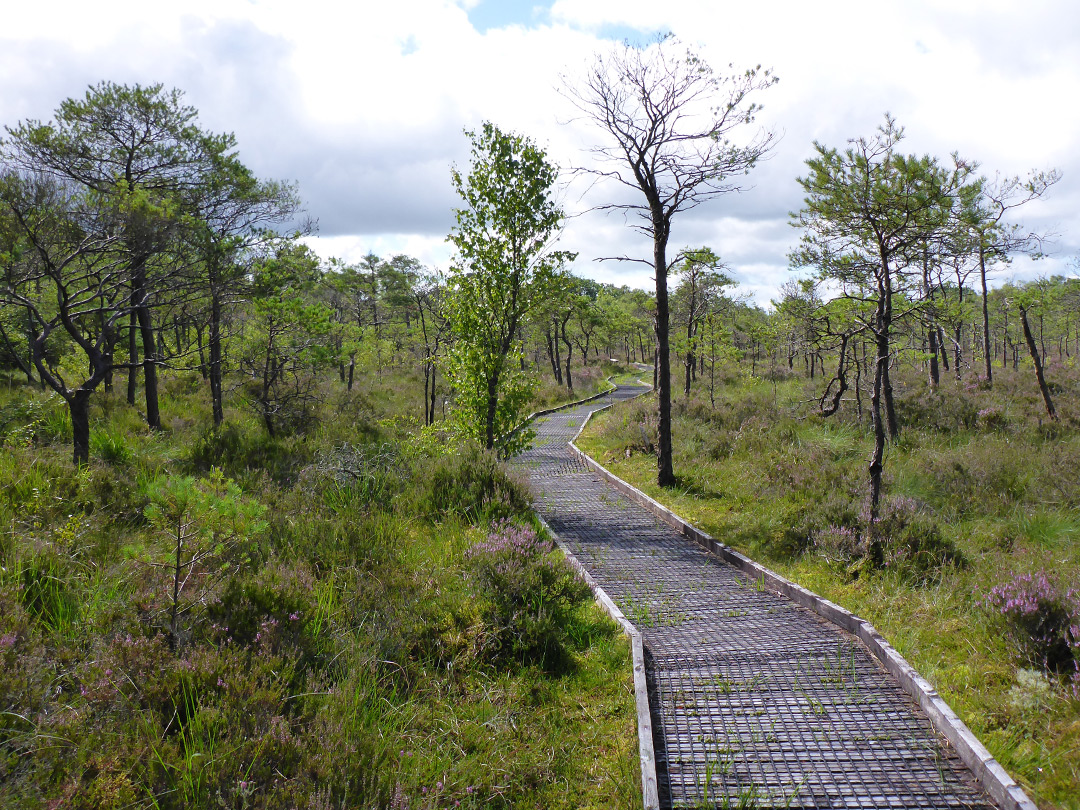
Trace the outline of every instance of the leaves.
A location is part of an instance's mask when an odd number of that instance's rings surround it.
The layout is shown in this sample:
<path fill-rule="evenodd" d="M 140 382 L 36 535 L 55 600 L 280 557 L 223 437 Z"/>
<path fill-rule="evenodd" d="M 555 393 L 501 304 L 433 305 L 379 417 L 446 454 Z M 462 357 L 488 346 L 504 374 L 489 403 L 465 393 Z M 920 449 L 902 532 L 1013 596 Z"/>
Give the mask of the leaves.
<path fill-rule="evenodd" d="M 528 138 L 499 130 L 494 124 L 485 121 L 480 133 L 466 132 L 472 141 L 472 165 L 468 176 L 452 168 L 452 181 L 465 206 L 455 211 L 457 224 L 448 237 L 458 251 L 448 282 L 446 314 L 457 345 L 443 364 L 456 392 L 454 421 L 460 432 L 480 440 L 491 450 L 497 440 L 508 439 L 532 392 L 532 383 L 521 373 L 510 369 L 510 361 L 518 356 L 519 333 L 524 317 L 545 294 L 558 268 L 575 257 L 572 253 L 551 249 L 564 215 L 551 195 L 558 169 L 547 161 L 544 151 Z"/>

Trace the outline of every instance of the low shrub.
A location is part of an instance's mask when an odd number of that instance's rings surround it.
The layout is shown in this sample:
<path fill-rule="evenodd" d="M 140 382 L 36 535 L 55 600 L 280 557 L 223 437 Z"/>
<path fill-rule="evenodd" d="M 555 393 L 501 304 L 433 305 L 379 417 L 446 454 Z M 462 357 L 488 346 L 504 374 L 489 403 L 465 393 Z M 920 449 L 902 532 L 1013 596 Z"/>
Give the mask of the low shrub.
<path fill-rule="evenodd" d="M 301 469 L 312 462 L 312 450 L 302 439 L 271 437 L 261 430 L 249 432 L 234 424 L 229 423 L 218 427 L 208 428 L 192 445 L 188 454 L 188 462 L 197 472 L 206 472 L 215 467 L 222 469 L 227 476 L 246 483 L 253 474 L 261 474 L 264 470 L 276 483 L 289 484 L 295 481 Z"/>
<path fill-rule="evenodd" d="M 134 457 L 134 452 L 122 435 L 103 432 L 96 432 L 91 435 L 90 444 L 91 457 L 99 458 L 108 463 L 120 466 L 130 465 Z"/>
<path fill-rule="evenodd" d="M 1080 698 L 1080 593 L 1073 589 L 1063 590 L 1044 571 L 1033 574 L 1020 574 L 992 588 L 982 601 L 983 606 L 1005 619 L 1009 634 L 1019 646 L 1028 662 L 1049 672 L 1071 675 L 1074 693 Z"/>
<path fill-rule="evenodd" d="M 467 444 L 461 451 L 445 455 L 415 473 L 421 511 L 434 520 L 456 515 L 470 522 L 481 523 L 524 517 L 530 513 L 532 499 L 526 485 L 507 470 L 493 453 L 485 451 L 476 444 Z"/>
<path fill-rule="evenodd" d="M 470 578 L 478 594 L 483 600 L 482 615 L 491 632 L 489 654 L 493 661 L 505 663 L 536 664 L 549 669 L 562 670 L 567 664 L 567 630 L 573 611 L 590 596 L 589 587 L 576 577 L 564 560 L 553 557 L 554 544 L 538 535 L 533 529 L 503 521 L 494 524 L 488 536 L 468 549 L 465 556 Z"/>
<path fill-rule="evenodd" d="M 337 514 L 389 504 L 406 485 L 409 474 L 406 462 L 395 445 L 388 443 L 361 445 L 345 443 L 330 451 L 320 454 L 313 469 L 321 476 L 321 489 L 325 504 Z"/>
<path fill-rule="evenodd" d="M 910 498 L 894 496 L 885 499 L 878 517 L 872 519 L 865 509 L 852 521 L 850 511 L 837 513 L 841 520 L 828 523 L 814 533 L 815 548 L 828 559 L 847 564 L 849 573 L 856 577 L 863 573 L 890 570 L 906 581 L 921 583 L 938 579 L 945 568 L 966 566 L 966 561 L 958 546 L 942 534 L 938 525 L 922 506 Z"/>
<path fill-rule="evenodd" d="M 315 653 L 315 636 L 320 618 L 316 602 L 315 578 L 303 564 L 284 565 L 270 564 L 257 573 L 230 578 L 214 601 L 208 605 L 207 616 L 212 633 L 219 641 L 251 649 L 263 656 L 280 655 L 296 659 L 301 668 L 309 666 Z"/>

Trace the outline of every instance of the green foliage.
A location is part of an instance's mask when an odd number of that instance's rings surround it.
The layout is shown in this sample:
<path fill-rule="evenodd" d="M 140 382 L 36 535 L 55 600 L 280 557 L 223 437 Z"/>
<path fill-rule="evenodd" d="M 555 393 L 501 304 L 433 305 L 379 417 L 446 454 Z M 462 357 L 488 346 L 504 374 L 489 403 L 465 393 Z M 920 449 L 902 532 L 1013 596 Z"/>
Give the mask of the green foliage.
<path fill-rule="evenodd" d="M 588 586 L 576 576 L 564 559 L 553 555 L 554 544 L 540 538 L 532 528 L 520 526 L 505 521 L 493 524 L 487 538 L 470 546 L 465 555 L 474 585 L 483 601 L 481 612 L 490 634 L 486 643 L 485 655 L 493 661 L 514 663 L 518 665 L 536 664 L 547 669 L 562 670 L 569 663 L 568 630 L 574 611 L 591 595 Z"/>
<path fill-rule="evenodd" d="M 447 454 L 437 459 L 419 478 L 420 489 L 418 499 L 421 510 L 435 520 L 455 515 L 478 524 L 523 517 L 531 511 L 531 496 L 524 484 L 512 476 L 493 454 L 469 442 L 459 452 Z"/>
<path fill-rule="evenodd" d="M 215 585 L 220 578 L 251 562 L 247 543 L 265 528 L 262 517 L 266 507 L 243 497 L 238 485 L 215 468 L 206 479 L 198 480 L 189 476 L 163 476 L 148 483 L 146 493 L 149 502 L 144 512 L 150 526 L 160 532 L 168 542 L 167 553 L 148 563 L 166 575 L 165 587 L 169 593 L 167 629 L 170 647 L 175 650 L 183 640 L 181 622 Z"/>
<path fill-rule="evenodd" d="M 134 457 L 133 451 L 126 441 L 123 436 L 99 432 L 92 433 L 90 442 L 91 450 L 95 457 L 101 458 L 105 462 L 122 466 L 131 463 Z"/>
<path fill-rule="evenodd" d="M 503 132 L 487 121 L 479 133 L 467 133 L 472 141 L 472 165 L 467 177 L 452 169 L 453 185 L 466 206 L 456 211 L 456 225 L 449 236 L 458 254 L 448 282 L 445 312 L 456 344 L 443 363 L 454 389 L 454 426 L 461 436 L 480 441 L 489 450 L 499 447 L 504 456 L 521 449 L 527 442 L 525 433 L 512 434 L 532 394 L 532 381 L 513 364 L 520 353 L 519 329 L 527 312 L 537 304 L 558 267 L 573 257 L 569 253 L 550 250 L 550 242 L 559 229 L 563 215 L 551 196 L 558 172 L 540 148 L 528 138 Z"/>
<path fill-rule="evenodd" d="M 25 389 L 0 393 L 9 438 L 0 457 L 0 677 L 0 805 L 20 807 L 116 808 L 142 803 L 162 808 L 236 806 L 286 808 L 421 806 L 434 794 L 468 807 L 540 805 L 545 807 L 630 806 L 639 793 L 627 647 L 616 627 L 593 609 L 574 609 L 559 628 L 544 620 L 529 625 L 534 639 L 553 632 L 563 646 L 558 677 L 496 652 L 496 627 L 463 553 L 479 536 L 466 517 L 527 516 L 528 496 L 492 455 L 474 447 L 451 453 L 437 427 L 413 440 L 408 398 L 394 393 L 414 378 L 387 375 L 386 381 L 363 380 L 364 393 L 319 404 L 321 428 L 304 436 L 274 438 L 236 412 L 219 431 L 205 430 L 191 414 L 208 415 L 206 386 L 164 377 L 166 432 L 149 435 L 137 414 L 118 398 L 102 397 L 91 411 L 92 433 L 100 448 L 121 447 L 113 463 L 96 456 L 81 470 L 72 467 L 63 448 L 34 439 L 44 397 L 24 398 Z M 176 650 L 170 650 L 173 577 L 178 569 L 187 581 L 177 592 Z"/>
<path fill-rule="evenodd" d="M 333 353 L 324 340 L 331 330 L 331 309 L 324 304 L 305 297 L 319 274 L 318 259 L 308 248 L 290 245 L 260 264 L 255 273 L 251 317 L 247 320 L 239 365 L 250 375 L 245 388 L 249 405 L 261 419 L 270 436 L 284 435 L 305 430 L 315 421 L 315 404 L 319 398 L 316 372 L 332 359 Z"/>
<path fill-rule="evenodd" d="M 233 423 L 227 423 L 219 427 L 207 427 L 190 445 L 186 455 L 190 464 L 199 472 L 207 472 L 216 467 L 232 478 L 243 481 L 265 474 L 276 482 L 287 482 L 295 480 L 301 469 L 311 462 L 311 447 L 291 437 L 273 437 L 262 431 L 255 430 Z"/>

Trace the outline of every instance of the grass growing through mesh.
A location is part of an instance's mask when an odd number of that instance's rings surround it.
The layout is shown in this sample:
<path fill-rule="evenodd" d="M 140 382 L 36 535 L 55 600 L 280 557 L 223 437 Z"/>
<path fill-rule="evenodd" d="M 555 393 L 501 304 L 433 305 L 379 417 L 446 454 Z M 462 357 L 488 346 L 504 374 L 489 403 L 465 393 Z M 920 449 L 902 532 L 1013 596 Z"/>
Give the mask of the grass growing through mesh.
<path fill-rule="evenodd" d="M 1043 418 L 1029 371 L 995 373 L 994 388 L 946 379 L 936 393 L 914 375 L 897 381 L 897 405 L 903 431 L 900 441 L 888 447 L 885 463 L 885 534 L 881 561 L 869 560 L 866 502 L 867 465 L 873 441 L 869 425 L 850 402 L 829 420 L 813 413 L 820 383 L 791 378 L 765 382 L 728 374 L 712 408 L 704 392 L 674 403 L 675 488 L 655 487 L 655 417 L 648 397 L 623 404 L 592 419 L 578 444 L 614 472 L 715 537 L 872 622 L 939 691 L 1039 805 L 1080 809 L 1080 701 L 1074 697 L 1069 671 L 1047 672 L 1010 630 L 1006 617 L 986 607 L 986 594 L 1019 575 L 1047 572 L 1061 593 L 1080 586 L 1080 476 L 1080 373 L 1060 365 L 1055 371 L 1062 419 L 1053 425 Z"/>

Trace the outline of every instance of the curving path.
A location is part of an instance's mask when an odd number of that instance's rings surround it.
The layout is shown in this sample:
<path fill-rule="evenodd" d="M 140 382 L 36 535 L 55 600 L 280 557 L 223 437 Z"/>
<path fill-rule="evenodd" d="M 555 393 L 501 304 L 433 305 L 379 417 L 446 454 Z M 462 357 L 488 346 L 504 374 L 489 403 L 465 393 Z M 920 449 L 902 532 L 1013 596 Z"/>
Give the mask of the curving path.
<path fill-rule="evenodd" d="M 900 808 L 990 808 L 994 805 L 914 703 L 887 672 L 855 639 L 807 610 L 748 581 L 745 575 L 702 550 L 598 478 L 566 447 L 590 412 L 648 391 L 645 387 L 621 386 L 611 396 L 538 418 L 535 446 L 514 462 L 529 474 L 540 514 L 643 635 L 661 807 Z"/>

